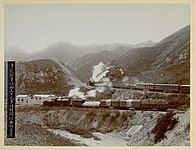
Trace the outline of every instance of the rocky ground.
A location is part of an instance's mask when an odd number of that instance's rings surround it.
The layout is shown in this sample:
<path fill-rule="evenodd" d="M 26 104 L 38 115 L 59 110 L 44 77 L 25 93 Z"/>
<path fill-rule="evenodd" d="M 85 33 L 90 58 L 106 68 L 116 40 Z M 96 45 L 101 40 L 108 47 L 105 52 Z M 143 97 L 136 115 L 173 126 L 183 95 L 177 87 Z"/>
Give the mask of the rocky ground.
<path fill-rule="evenodd" d="M 74 108 L 70 107 L 64 108 L 59 108 L 55 107 L 51 109 L 42 107 L 21 107 L 17 108 L 16 115 L 16 139 L 7 139 L 5 136 L 5 145 L 36 145 L 38 146 L 43 145 L 66 146 L 85 145 L 98 146 L 96 145 L 106 146 L 110 145 L 111 146 L 117 145 L 118 146 L 134 146 L 132 145 L 141 146 L 166 145 L 167 146 L 172 145 L 177 146 L 181 145 L 190 146 L 190 136 L 189 131 L 190 129 L 189 110 L 184 113 L 177 113 L 174 117 L 179 121 L 172 130 L 166 132 L 165 135 L 166 138 L 155 144 L 154 141 L 154 135 L 152 131 L 158 121 L 159 118 L 166 114 L 166 112 L 148 111 L 120 110 L 114 110 L 89 108 Z"/>

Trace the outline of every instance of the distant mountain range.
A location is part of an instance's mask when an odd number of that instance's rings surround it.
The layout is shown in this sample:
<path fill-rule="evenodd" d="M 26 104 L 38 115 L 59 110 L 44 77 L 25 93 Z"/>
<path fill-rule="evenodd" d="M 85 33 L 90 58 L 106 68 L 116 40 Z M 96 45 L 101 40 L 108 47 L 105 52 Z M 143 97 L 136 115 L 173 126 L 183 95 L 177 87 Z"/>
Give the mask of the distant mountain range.
<path fill-rule="evenodd" d="M 87 54 L 96 53 L 98 53 L 104 51 L 114 51 L 117 49 L 119 49 L 125 47 L 126 49 L 138 47 L 143 47 L 151 45 L 154 45 L 155 43 L 151 41 L 146 41 L 139 44 L 132 45 L 128 44 L 119 43 L 111 44 L 97 44 L 83 45 L 79 45 L 64 41 L 62 41 L 49 46 L 39 51 L 38 51 L 31 53 L 26 53 L 28 52 L 19 48 L 8 49 L 6 52 L 6 60 L 14 59 L 17 60 L 27 60 L 25 61 L 40 59 L 51 59 L 56 60 L 65 64 Z"/>
<path fill-rule="evenodd" d="M 25 94 L 41 92 L 61 94 L 67 94 L 68 91 L 75 86 L 85 86 L 92 75 L 93 67 L 95 65 L 102 61 L 105 64 L 112 66 L 112 73 L 107 74 L 112 80 L 121 83 L 126 79 L 125 81 L 133 83 L 138 82 L 167 83 L 190 84 L 190 27 L 189 25 L 174 33 L 157 43 L 150 41 L 143 42 L 139 44 L 134 45 L 117 43 L 113 44 L 104 44 L 78 45 L 67 42 L 60 42 L 52 45 L 38 52 L 27 54 L 23 51 L 19 52 L 14 52 L 8 51 L 6 54 L 6 59 L 13 59 L 17 60 L 17 89 L 18 93 L 27 93 Z M 125 74 L 119 75 L 117 74 L 121 72 L 113 73 L 113 70 L 120 70 L 121 67 Z"/>

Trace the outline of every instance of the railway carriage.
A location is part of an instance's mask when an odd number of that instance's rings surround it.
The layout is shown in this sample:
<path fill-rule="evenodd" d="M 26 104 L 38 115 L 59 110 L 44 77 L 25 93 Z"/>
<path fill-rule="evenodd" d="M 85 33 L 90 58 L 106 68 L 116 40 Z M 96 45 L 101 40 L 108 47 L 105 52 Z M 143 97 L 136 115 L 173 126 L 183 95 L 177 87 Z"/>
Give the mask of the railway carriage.
<path fill-rule="evenodd" d="M 179 92 L 179 84 L 156 84 L 155 83 L 154 88 L 155 91 L 166 92 Z"/>
<path fill-rule="evenodd" d="M 154 88 L 154 84 L 150 83 L 136 83 L 135 86 L 136 89 L 145 90 L 153 90 Z"/>
<path fill-rule="evenodd" d="M 181 85 L 180 88 L 180 93 L 190 94 L 190 85 Z"/>

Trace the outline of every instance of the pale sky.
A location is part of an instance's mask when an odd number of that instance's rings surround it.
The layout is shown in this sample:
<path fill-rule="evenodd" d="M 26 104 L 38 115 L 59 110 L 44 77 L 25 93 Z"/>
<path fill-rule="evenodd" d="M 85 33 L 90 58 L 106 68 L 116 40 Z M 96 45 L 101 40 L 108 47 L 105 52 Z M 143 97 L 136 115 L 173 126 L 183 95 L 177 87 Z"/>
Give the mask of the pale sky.
<path fill-rule="evenodd" d="M 151 40 L 155 42 L 158 42 L 167 36 L 185 26 L 190 24 L 190 5 L 186 4 L 112 4 L 30 4 L 32 5 L 24 4 L 16 4 L 14 5 L 6 5 L 5 18 L 5 32 L 6 48 L 20 47 L 21 48 L 30 51 L 34 51 L 42 49 L 57 42 L 66 41 L 78 44 L 88 44 L 121 43 L 136 44 L 144 41 Z"/>

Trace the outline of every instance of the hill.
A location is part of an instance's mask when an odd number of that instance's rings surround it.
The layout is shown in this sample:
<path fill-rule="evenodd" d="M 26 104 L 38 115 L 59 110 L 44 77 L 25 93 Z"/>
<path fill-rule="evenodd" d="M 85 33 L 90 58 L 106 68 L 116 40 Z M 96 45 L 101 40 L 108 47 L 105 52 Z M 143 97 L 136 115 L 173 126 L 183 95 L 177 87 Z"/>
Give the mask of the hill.
<path fill-rule="evenodd" d="M 104 64 L 108 64 L 112 62 L 114 60 L 118 58 L 120 58 L 121 55 L 130 50 L 136 47 L 148 47 L 157 44 L 151 41 L 146 41 L 135 45 L 123 44 L 118 43 L 114 44 L 95 45 L 88 46 L 87 50 L 89 47 L 93 49 L 93 53 L 90 53 L 86 55 L 80 57 L 68 63 L 67 65 L 73 69 L 76 72 L 79 79 L 84 82 L 87 82 L 92 75 L 93 67 L 99 63 L 99 62 L 103 62 Z"/>
<path fill-rule="evenodd" d="M 151 47 L 136 48 L 128 51 L 116 59 L 115 64 L 116 65 L 124 69 L 126 74 L 130 79 L 131 82 L 135 82 L 139 81 L 157 83 L 173 83 L 186 84 L 190 84 L 190 26 L 187 26 L 172 34 L 155 45 Z"/>
<path fill-rule="evenodd" d="M 67 81 L 67 76 L 63 71 L 59 64 L 53 61 L 54 60 L 44 59 L 39 59 L 41 60 L 37 60 L 28 62 L 17 62 L 16 66 L 16 84 L 17 94 L 35 94 L 39 93 L 40 94 L 42 93 L 47 94 L 66 95 L 69 91 L 70 86 Z"/>

